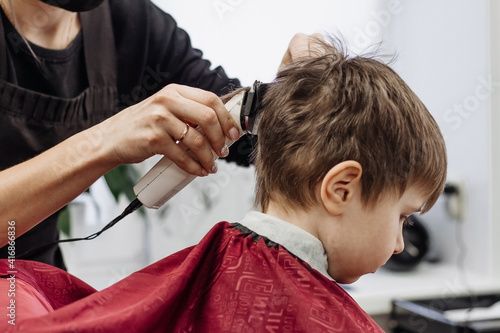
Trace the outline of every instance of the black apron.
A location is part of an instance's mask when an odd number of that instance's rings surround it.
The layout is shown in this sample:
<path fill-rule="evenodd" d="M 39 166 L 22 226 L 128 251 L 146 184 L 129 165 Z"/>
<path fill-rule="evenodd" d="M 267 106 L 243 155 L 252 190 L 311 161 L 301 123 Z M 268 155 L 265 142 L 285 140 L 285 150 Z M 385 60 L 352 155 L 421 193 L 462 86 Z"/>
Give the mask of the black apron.
<path fill-rule="evenodd" d="M 107 0 L 103 5 L 89 12 L 80 13 L 86 69 L 89 87 L 75 98 L 60 98 L 25 89 L 8 82 L 9 68 L 13 64 L 9 61 L 3 23 L 0 16 L 0 171 L 33 157 L 73 135 L 113 115 L 116 111 L 117 92 L 116 87 L 116 55 L 109 6 Z M 59 238 L 56 213 L 26 233 L 16 239 L 16 253 L 20 255 L 28 250 Z M 24 259 L 29 259 L 47 263 L 65 269 L 63 258 L 58 245 Z M 0 258 L 7 258 L 7 247 L 3 247 L 0 251 Z M 24 203 L 29 206 L 29 201 Z"/>

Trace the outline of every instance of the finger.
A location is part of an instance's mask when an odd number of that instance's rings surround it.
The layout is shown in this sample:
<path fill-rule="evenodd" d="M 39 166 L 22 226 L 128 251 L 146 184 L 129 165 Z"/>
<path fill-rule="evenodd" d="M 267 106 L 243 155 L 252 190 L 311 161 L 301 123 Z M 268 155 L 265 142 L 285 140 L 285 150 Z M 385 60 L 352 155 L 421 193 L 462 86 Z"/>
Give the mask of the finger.
<path fill-rule="evenodd" d="M 213 110 L 217 116 L 218 121 L 223 131 L 225 136 L 233 141 L 239 139 L 239 134 L 238 125 L 232 117 L 220 98 L 216 95 L 210 92 L 206 91 L 200 89 L 183 86 L 180 91 L 181 95 L 186 98 L 193 100 L 206 106 Z M 204 123 L 199 123 L 198 125 L 203 128 Z"/>
<path fill-rule="evenodd" d="M 288 47 L 283 57 L 280 65 L 280 69 L 290 64 L 298 57 L 298 53 L 304 53 L 300 50 L 308 50 L 308 35 L 302 33 L 298 33 L 293 36 L 288 45 Z"/>
<path fill-rule="evenodd" d="M 308 49 L 309 53 L 308 57 L 317 57 L 324 56 L 325 52 L 323 47 L 320 47 L 320 43 L 325 43 L 325 40 L 323 35 L 319 33 L 315 33 L 311 35 L 310 34 L 308 41 L 309 44 Z"/>
<path fill-rule="evenodd" d="M 239 133 L 238 126 L 220 99 L 215 94 L 200 89 L 183 86 L 178 86 L 177 91 L 184 99 L 182 105 L 178 104 L 178 109 L 184 113 L 184 120 L 197 125 L 201 127 L 202 131 L 206 136 L 216 153 L 220 156 L 225 156 L 226 142 L 225 137 L 229 138 L 234 141 L 239 138 Z"/>
<path fill-rule="evenodd" d="M 174 144 L 168 150 L 168 156 L 166 153 L 165 156 L 166 156 L 179 167 L 185 171 L 191 174 L 201 176 L 205 176 L 214 171 L 214 163 L 212 158 L 210 170 L 212 171 L 207 171 L 194 156 L 188 148 L 187 150 L 185 146 Z"/>
<path fill-rule="evenodd" d="M 187 131 L 188 133 L 190 126 L 186 122 L 185 127 L 183 131 L 180 136 L 176 141 L 177 144 L 181 142 L 182 142 L 182 141 L 185 137 L 187 135 Z"/>
<path fill-rule="evenodd" d="M 206 137 L 194 128 L 192 128 L 186 124 L 182 132 L 179 137 L 175 140 L 179 147 L 181 147 L 184 151 L 188 151 L 187 153 L 193 160 L 197 161 L 206 172 L 207 173 L 215 173 L 217 170 L 216 164 L 215 162 L 216 156 Z"/>
<path fill-rule="evenodd" d="M 141 105 L 140 107 L 135 109 L 137 120 L 133 123 L 138 124 L 138 130 L 133 133 L 142 139 L 146 146 L 146 150 L 148 154 L 153 155 L 160 154 L 166 156 L 181 168 L 187 172 L 198 175 L 205 175 L 209 173 L 213 170 L 214 160 L 212 147 L 207 139 L 195 129 L 190 127 L 175 114 L 172 112 L 175 98 L 171 98 L 173 94 L 168 94 L 168 98 L 164 95 L 160 95 L 154 98 L 150 99 L 149 103 Z"/>
<path fill-rule="evenodd" d="M 294 35 L 289 44 L 286 52 L 282 59 L 280 66 L 280 71 L 284 67 L 302 58 L 315 56 L 319 56 L 318 51 L 322 48 L 317 48 L 313 45 L 319 41 L 324 41 L 323 35 L 317 33 L 310 35 L 299 33 Z"/>
<path fill-rule="evenodd" d="M 225 137 L 221 126 L 218 120 L 217 115 L 213 109 L 203 104 L 197 102 L 190 98 L 185 98 L 181 96 L 183 98 L 170 104 L 172 113 L 181 120 L 199 126 L 199 132 L 206 136 L 205 140 L 207 143 L 209 148 L 219 154 L 221 153 L 225 143 Z M 196 153 L 202 145 L 202 140 L 194 141 L 198 146 L 192 146 L 192 141 L 186 141 L 185 144 Z"/>
<path fill-rule="evenodd" d="M 163 155 L 167 157 L 179 167 L 188 173 L 200 176 L 205 176 L 218 170 L 215 165 L 213 152 L 209 143 L 202 135 L 193 128 L 187 127 L 182 121 L 176 120 L 174 126 L 171 122 L 168 131 L 166 127 L 161 142 L 156 142 L 155 146 L 159 148 L 155 153 Z M 194 148 L 189 148 L 188 145 Z"/>

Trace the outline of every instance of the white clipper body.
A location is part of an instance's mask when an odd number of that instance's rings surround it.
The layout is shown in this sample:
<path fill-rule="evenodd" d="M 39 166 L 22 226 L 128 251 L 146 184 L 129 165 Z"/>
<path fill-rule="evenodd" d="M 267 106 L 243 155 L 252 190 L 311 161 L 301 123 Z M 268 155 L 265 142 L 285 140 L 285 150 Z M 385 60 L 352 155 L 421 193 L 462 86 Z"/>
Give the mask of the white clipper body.
<path fill-rule="evenodd" d="M 159 208 L 198 176 L 187 173 L 166 157 L 164 157 L 154 165 L 133 188 L 138 200 L 146 207 L 157 209 Z M 238 125 L 241 137 L 244 133 L 240 125 L 241 112 L 243 101 L 246 95 L 246 91 L 242 91 L 229 100 L 225 105 L 233 118 Z M 235 142 L 226 137 L 226 144 L 228 147 Z M 214 161 L 219 157 L 214 153 Z"/>

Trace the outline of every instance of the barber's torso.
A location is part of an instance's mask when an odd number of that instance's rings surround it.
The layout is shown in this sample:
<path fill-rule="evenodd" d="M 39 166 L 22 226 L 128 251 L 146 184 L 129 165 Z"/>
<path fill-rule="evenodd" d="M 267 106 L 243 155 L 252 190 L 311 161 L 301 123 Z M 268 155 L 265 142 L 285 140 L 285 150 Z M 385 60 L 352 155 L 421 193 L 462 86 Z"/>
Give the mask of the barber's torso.
<path fill-rule="evenodd" d="M 186 34 L 175 26 L 175 22 L 148 1 L 112 0 L 94 10 L 79 14 L 82 26 L 81 32 L 65 50 L 49 50 L 31 44 L 35 57 L 5 15 L 1 12 L 0 33 L 0 171 L 33 157 L 76 133 L 104 120 L 120 110 L 151 95 L 167 84 L 173 82 L 195 86 L 222 94 L 231 89 L 230 81 L 220 67 L 210 71 L 210 62 L 201 59 L 201 52 L 191 48 Z M 57 214 L 55 214 L 16 240 L 16 253 L 20 254 L 32 248 L 58 239 Z M 58 246 L 54 246 L 43 252 L 39 252 L 27 258 L 64 268 L 64 262 Z M 6 246 L 0 250 L 0 257 L 7 257 Z"/>

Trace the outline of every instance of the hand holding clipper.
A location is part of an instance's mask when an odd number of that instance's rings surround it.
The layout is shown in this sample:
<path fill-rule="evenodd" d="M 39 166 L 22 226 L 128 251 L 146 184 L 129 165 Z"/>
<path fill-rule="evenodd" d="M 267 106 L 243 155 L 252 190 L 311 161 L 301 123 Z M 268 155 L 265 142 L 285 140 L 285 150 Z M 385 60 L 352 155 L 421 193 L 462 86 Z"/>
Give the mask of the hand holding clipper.
<path fill-rule="evenodd" d="M 134 191 L 139 201 L 147 207 L 156 209 L 160 207 L 197 177 L 188 173 L 180 168 L 168 158 L 164 157 L 134 186 Z M 246 133 L 256 134 L 258 119 L 258 111 L 263 91 L 266 85 L 256 81 L 250 91 L 241 91 L 230 99 L 225 105 L 233 118 L 239 125 L 240 137 Z M 188 126 L 177 143 L 187 149 L 180 141 L 187 132 Z M 228 147 L 234 142 L 226 137 L 226 144 Z M 219 158 L 214 152 L 214 160 Z"/>

